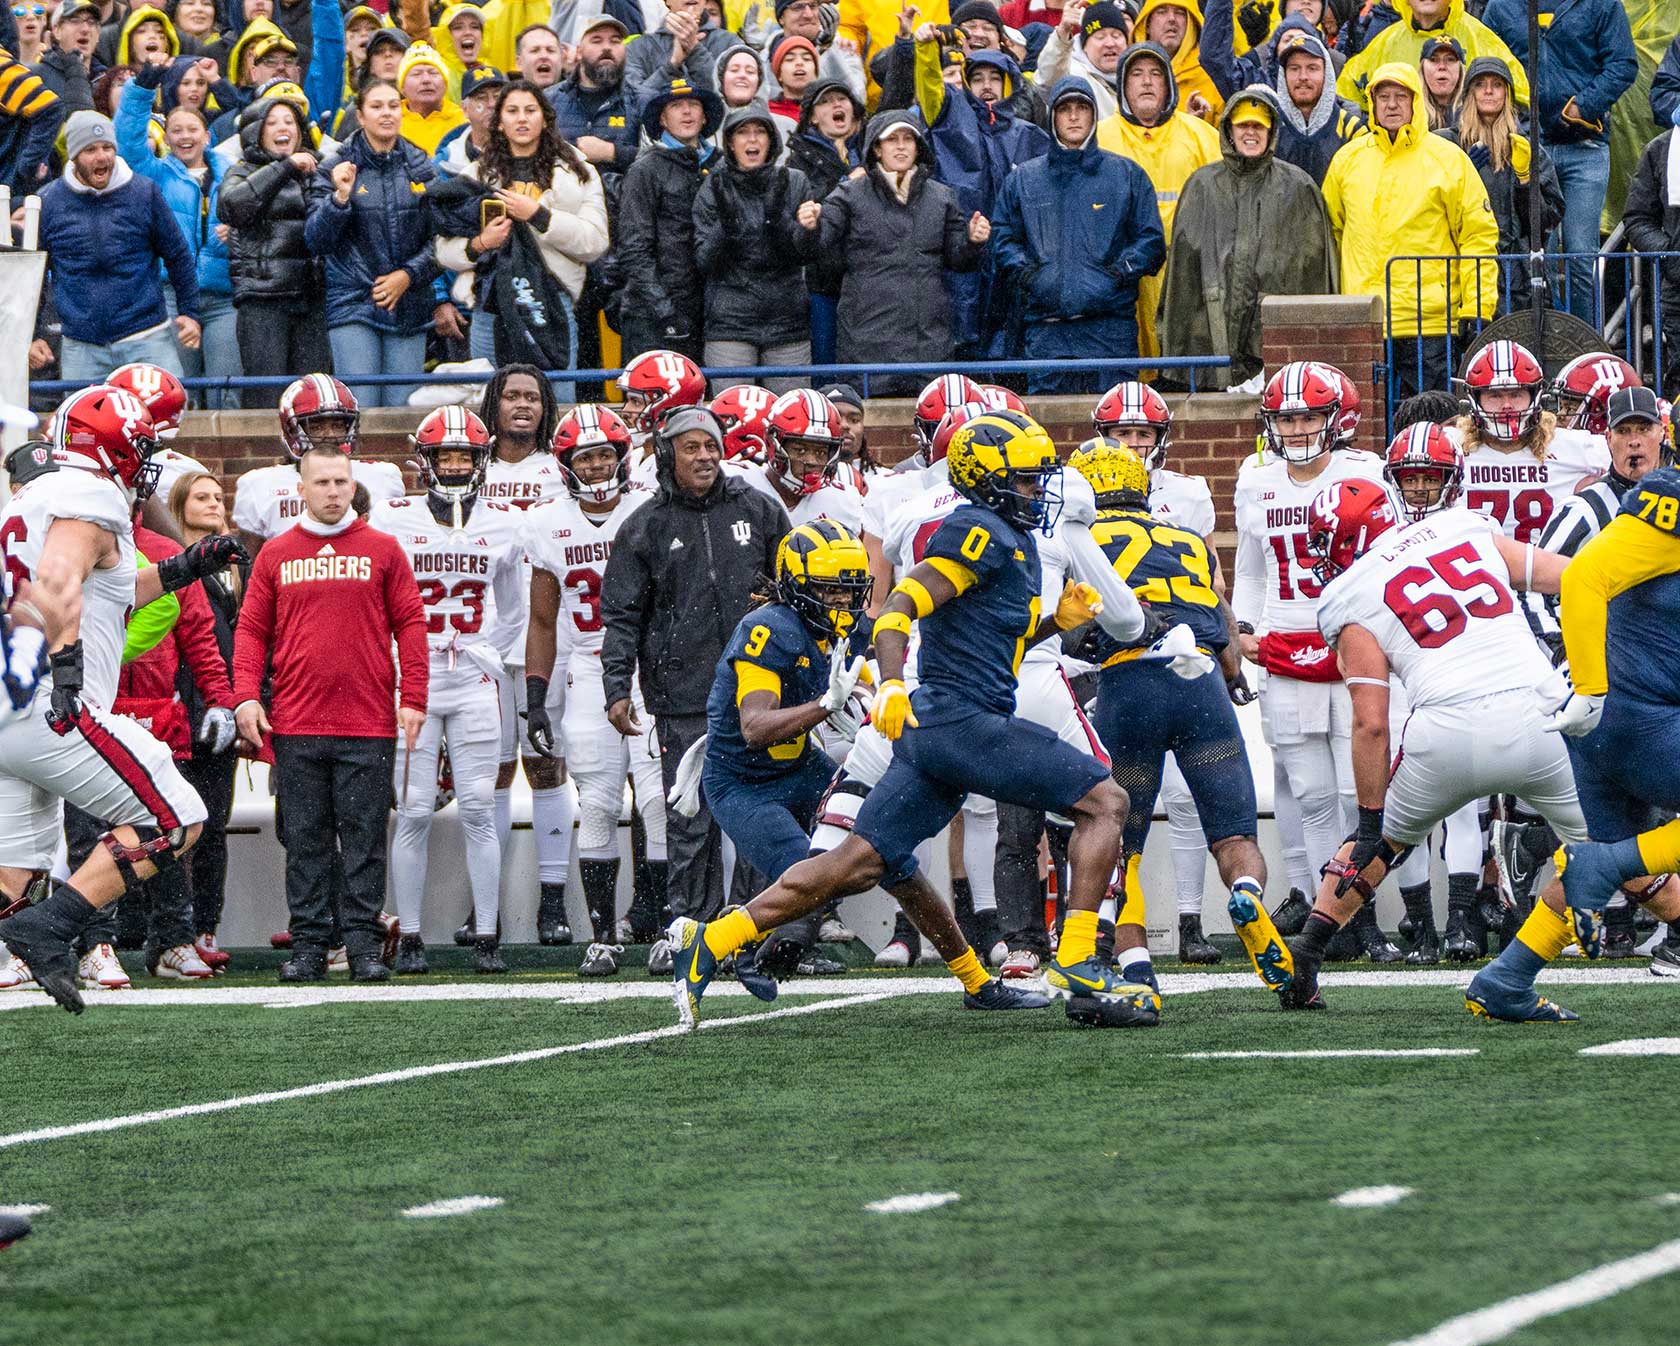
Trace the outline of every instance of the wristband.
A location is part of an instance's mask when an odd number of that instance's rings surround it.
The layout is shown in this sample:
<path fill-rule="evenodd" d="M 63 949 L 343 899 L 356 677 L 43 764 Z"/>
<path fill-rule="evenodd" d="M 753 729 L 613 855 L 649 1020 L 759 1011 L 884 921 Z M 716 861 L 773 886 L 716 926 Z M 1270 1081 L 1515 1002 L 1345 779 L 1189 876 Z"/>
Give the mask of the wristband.
<path fill-rule="evenodd" d="M 1251 622 L 1238 620 L 1235 624 L 1235 629 L 1240 635 L 1255 635 L 1255 628 Z"/>
<path fill-rule="evenodd" d="M 872 638 L 878 642 L 883 632 L 897 632 L 909 639 L 912 623 L 908 615 L 898 611 L 891 611 L 882 614 L 875 622 L 872 631 Z"/>
<path fill-rule="evenodd" d="M 49 656 L 53 688 L 79 693 L 83 686 L 83 645 L 79 640 L 63 647 Z"/>
<path fill-rule="evenodd" d="M 527 715 L 533 708 L 545 708 L 550 679 L 538 675 L 527 675 L 526 679 L 527 701 Z"/>

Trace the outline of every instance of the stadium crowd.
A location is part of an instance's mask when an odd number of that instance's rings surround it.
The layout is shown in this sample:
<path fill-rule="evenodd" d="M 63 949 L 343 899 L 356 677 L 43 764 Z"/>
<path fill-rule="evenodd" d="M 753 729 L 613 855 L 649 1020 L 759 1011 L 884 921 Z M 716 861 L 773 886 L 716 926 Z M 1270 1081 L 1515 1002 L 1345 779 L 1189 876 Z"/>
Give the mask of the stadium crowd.
<path fill-rule="evenodd" d="M 1385 298 L 1405 423 L 1457 424 L 1471 454 L 1484 406 L 1449 396 L 1449 353 L 1526 296 L 1491 258 L 1538 248 L 1596 253 L 1611 185 L 1611 114 L 1628 111 L 1639 63 L 1621 0 L 1558 5 L 1529 88 L 1526 7 L 1515 0 L 1225 0 L 1068 5 L 705 0 L 371 5 L 63 0 L 0 11 L 0 184 L 41 198 L 39 236 L 49 269 L 28 361 L 36 376 L 127 391 L 165 432 L 187 411 L 178 376 L 271 376 L 274 388 L 206 390 L 200 406 L 278 409 L 280 463 L 227 483 L 171 450 L 135 543 L 151 565 L 216 538 L 239 537 L 154 626 L 137 621 L 117 704 L 167 743 L 210 813 L 190 862 L 144 880 L 148 896 L 84 936 L 83 981 L 124 984 L 113 945 L 144 942 L 155 975 L 205 977 L 227 960 L 215 942 L 235 742 L 278 763 L 281 809 L 312 811 L 286 873 L 295 947 L 284 977 L 426 971 L 419 925 L 427 829 L 440 782 L 460 800 L 474 905 L 456 938 L 498 971 L 497 881 L 517 770 L 531 784 L 543 943 L 571 942 L 565 895 L 575 825 L 592 975 L 616 973 L 626 943 L 649 944 L 649 970 L 669 971 L 668 917 L 706 917 L 774 875 L 735 830 L 721 777 L 698 794 L 699 746 L 717 735 L 713 672 L 793 528 L 831 519 L 864 545 L 877 608 L 914 553 L 903 520 L 965 412 L 1025 410 L 1018 394 L 965 379 L 877 374 L 869 394 L 915 396 L 918 456 L 889 473 L 868 453 L 863 395 L 796 375 L 707 383 L 699 367 L 1162 359 L 1161 385 L 1184 379 L 1174 358 L 1215 357 L 1214 383 L 1263 396 L 1267 416 L 1319 415 L 1326 454 L 1347 455 L 1360 397 L 1344 374 L 1317 369 L 1309 397 L 1263 368 L 1259 306 L 1266 295 L 1367 294 Z M 401 724 L 379 704 L 348 727 L 307 714 L 310 658 L 285 645 L 293 525 L 305 535 L 374 531 L 403 544 L 361 543 L 389 598 L 359 638 L 403 651 Z M 987 961 L 1031 973 L 1049 956 L 1040 843 L 1065 850 L 1067 831 L 1043 810 L 970 798 L 952 846 L 964 932 Z M 1332 701 L 1324 724 L 1267 725 L 1274 752 L 1292 902 L 1300 919 L 1353 809 Z M 1025 395 L 1098 394 L 1094 427 L 1139 449 L 1173 523 L 1205 542 L 1216 529 L 1207 485 L 1169 470 L 1166 405 L 1148 387 L 1043 364 L 1026 374 Z M 405 405 L 427 368 L 475 360 L 489 382 L 475 408 L 442 407 L 415 434 L 427 495 L 412 498 L 387 464 L 323 462 L 354 439 L 359 408 Z M 1632 251 L 1680 251 L 1680 139 L 1663 129 L 1641 153 L 1619 210 Z M 1172 822 L 1182 957 L 1217 959 L 1200 926 L 1205 840 L 1188 787 L 1171 770 L 1157 782 Z M 1504 929 L 1477 820 L 1453 875 L 1446 953 L 1471 957 Z M 1602 382 L 1543 378 L 1515 377 L 1536 418 L 1551 397 L 1588 404 L 1566 427 L 1597 439 L 1586 474 L 1618 474 Z M 833 907 L 783 930 L 762 956 L 775 972 L 838 970 L 821 945 L 845 934 Z M 386 841 L 344 797 L 324 821 L 313 813 L 369 767 L 398 797 L 387 917 Z M 618 817 L 627 775 L 636 787 L 634 901 L 617 912 Z M 1680 34 L 1648 87 L 1656 127 L 1680 126 Z M 1239 490 L 1235 620 L 1255 626 L 1259 582 Z M 1240 626 L 1224 671 L 1234 702 L 1251 697 L 1239 659 L 1279 677 L 1275 654 Z M 1415 872 L 1401 874 L 1413 962 L 1441 953 Z M 1398 960 L 1367 905 L 1338 949 Z M 475 553 L 425 571 L 426 557 L 488 508 Z M 1680 339 L 1680 267 L 1662 268 L 1663 339 Z M 881 959 L 939 958 L 902 917 Z M 1564 300 L 1595 320 L 1590 263 L 1572 263 Z M 539 373 L 623 366 L 624 377 L 600 391 Z M 1532 831 L 1545 824 L 1513 812 L 1504 873 Z M 12 461 L 13 483 L 56 469 L 50 451 Z M 365 756 L 315 745 L 362 735 L 395 746 Z M 1631 950 L 1634 905 L 1626 905 L 1611 947 Z M 1668 431 L 1665 402 L 1632 417 Z"/>

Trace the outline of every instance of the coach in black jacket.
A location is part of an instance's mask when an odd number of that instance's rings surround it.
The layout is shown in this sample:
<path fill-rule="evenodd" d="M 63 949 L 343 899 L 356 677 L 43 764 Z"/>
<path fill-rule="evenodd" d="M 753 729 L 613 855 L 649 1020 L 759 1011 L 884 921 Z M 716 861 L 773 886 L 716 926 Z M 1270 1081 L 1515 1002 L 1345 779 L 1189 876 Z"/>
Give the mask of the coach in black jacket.
<path fill-rule="evenodd" d="M 605 629 L 601 652 L 607 716 L 623 736 L 644 733 L 630 699 L 637 670 L 647 709 L 658 722 L 665 789 L 669 792 L 684 752 L 706 732 L 706 705 L 716 666 L 739 619 L 752 604 L 754 591 L 774 574 L 776 551 L 791 522 L 777 500 L 722 472 L 723 428 L 709 410 L 694 406 L 669 413 L 656 433 L 659 497 L 629 517 L 614 544 L 603 579 L 602 612 Z M 721 837 L 707 809 L 690 819 L 670 810 L 667 816 L 669 900 L 674 913 L 708 920 L 721 907 L 723 895 Z"/>

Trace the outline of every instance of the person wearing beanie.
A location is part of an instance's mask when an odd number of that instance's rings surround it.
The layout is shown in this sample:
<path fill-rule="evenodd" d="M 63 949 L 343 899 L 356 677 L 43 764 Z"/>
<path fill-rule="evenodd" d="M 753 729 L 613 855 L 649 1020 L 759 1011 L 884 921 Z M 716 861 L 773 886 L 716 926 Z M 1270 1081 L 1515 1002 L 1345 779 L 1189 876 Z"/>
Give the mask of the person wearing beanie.
<path fill-rule="evenodd" d="M 877 463 L 869 448 L 866 429 L 866 400 L 854 385 L 847 383 L 831 383 L 817 389 L 834 407 L 838 415 L 842 439 L 838 452 L 839 461 L 836 479 L 852 486 L 865 496 L 868 492 L 867 477 L 888 474 L 888 470 Z"/>
<path fill-rule="evenodd" d="M 428 157 L 434 153 L 443 137 L 456 128 L 465 124 L 466 118 L 459 105 L 448 97 L 449 68 L 441 53 L 427 43 L 415 43 L 409 48 L 399 67 L 397 82 L 402 98 L 401 137 L 419 147 Z"/>
<path fill-rule="evenodd" d="M 1089 90 L 1100 121 L 1118 112 L 1118 97 L 1115 85 L 1116 70 L 1130 40 L 1131 22 L 1126 10 L 1112 0 L 1101 0 L 1085 7 L 1074 3 L 1061 11 L 1061 18 L 1038 53 L 1037 80 L 1043 86 L 1053 88 L 1069 76 L 1083 79 Z"/>
<path fill-rule="evenodd" d="M 1167 255 L 1152 183 L 1137 163 L 1101 151 L 1095 138 L 1097 104 L 1085 79 L 1070 75 L 1054 85 L 1049 96 L 1056 140 L 1045 155 L 1022 164 L 1004 183 L 996 208 L 992 246 L 1000 278 L 1014 291 L 1025 329 L 1025 354 L 1031 360 L 1134 358 L 1137 353 L 1136 312 L 1140 279 L 1158 270 Z M 1031 374 L 1028 392 L 1095 394 L 1108 382 L 1097 371 Z"/>
<path fill-rule="evenodd" d="M 805 37 L 784 35 L 771 48 L 769 62 L 771 73 L 779 88 L 779 95 L 768 102 L 769 110 L 783 120 L 782 134 L 789 134 L 798 123 L 801 103 L 805 92 L 818 78 L 820 59 L 816 46 Z"/>
<path fill-rule="evenodd" d="M 177 345 L 196 349 L 201 339 L 195 259 L 160 189 L 148 178 L 135 174 L 116 152 L 116 131 L 109 118 L 86 109 L 71 114 L 65 125 L 65 165 L 62 175 L 41 191 L 39 247 L 45 253 L 62 332 L 61 377 L 80 383 L 96 383 L 122 364 L 144 360 L 181 375 Z M 164 291 L 164 272 L 174 296 L 176 316 L 172 325 Z"/>

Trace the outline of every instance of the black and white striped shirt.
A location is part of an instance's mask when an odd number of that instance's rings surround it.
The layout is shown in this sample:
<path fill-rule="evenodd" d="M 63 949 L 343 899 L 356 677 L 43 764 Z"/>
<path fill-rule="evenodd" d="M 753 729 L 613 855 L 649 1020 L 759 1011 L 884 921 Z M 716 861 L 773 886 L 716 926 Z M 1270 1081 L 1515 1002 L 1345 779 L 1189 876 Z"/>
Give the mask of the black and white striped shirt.
<path fill-rule="evenodd" d="M 1612 475 L 1593 483 L 1567 498 L 1551 517 L 1537 540 L 1537 545 L 1545 551 L 1572 557 L 1607 525 L 1619 510 L 1621 497 L 1630 484 Z M 1531 628 L 1542 644 L 1551 648 L 1555 663 L 1563 661 L 1561 629 L 1558 617 L 1559 596 L 1526 594 L 1525 611 Z"/>

